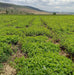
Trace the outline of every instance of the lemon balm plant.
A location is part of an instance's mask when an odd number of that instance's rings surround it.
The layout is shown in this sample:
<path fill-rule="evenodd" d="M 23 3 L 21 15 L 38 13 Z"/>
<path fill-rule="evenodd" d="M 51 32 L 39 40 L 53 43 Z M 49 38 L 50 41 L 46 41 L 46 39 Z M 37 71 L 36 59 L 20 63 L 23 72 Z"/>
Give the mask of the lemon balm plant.
<path fill-rule="evenodd" d="M 74 33 L 74 16 L 72 15 L 53 15 L 0 15 L 0 67 L 2 67 L 2 63 L 7 62 L 12 55 L 16 55 L 16 53 L 21 52 L 23 55 L 19 58 L 14 59 L 13 62 L 15 62 L 16 66 L 15 66 L 17 73 L 16 75 L 73 75 L 72 60 L 65 57 L 66 56 L 62 56 L 59 54 L 59 50 L 61 53 L 60 47 L 64 47 L 67 53 L 73 54 L 74 52 Z M 12 50 L 12 45 L 15 48 L 13 49 Z"/>

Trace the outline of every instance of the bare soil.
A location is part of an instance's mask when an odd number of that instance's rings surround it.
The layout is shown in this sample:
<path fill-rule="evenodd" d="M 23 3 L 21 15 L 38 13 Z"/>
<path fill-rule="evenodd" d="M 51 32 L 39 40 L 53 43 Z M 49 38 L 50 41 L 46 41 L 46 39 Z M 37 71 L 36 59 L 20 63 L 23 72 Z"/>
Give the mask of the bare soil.
<path fill-rule="evenodd" d="M 3 72 L 3 73 L 0 74 L 2 75 L 16 75 L 16 69 L 15 69 L 8 64 L 6 63 L 2 64 L 4 65 Z"/>
<path fill-rule="evenodd" d="M 52 38 L 49 37 L 47 41 L 46 39 L 47 43 L 48 41 L 52 41 Z"/>
<path fill-rule="evenodd" d="M 70 54 L 67 53 L 62 50 L 63 51 L 59 52 L 59 54 L 67 57 L 70 58 Z"/>

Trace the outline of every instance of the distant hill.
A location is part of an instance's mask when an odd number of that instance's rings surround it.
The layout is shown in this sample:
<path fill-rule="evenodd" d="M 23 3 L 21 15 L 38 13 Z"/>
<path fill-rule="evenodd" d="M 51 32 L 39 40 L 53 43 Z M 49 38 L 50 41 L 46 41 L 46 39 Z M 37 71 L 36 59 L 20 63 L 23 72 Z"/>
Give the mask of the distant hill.
<path fill-rule="evenodd" d="M 2 3 L 0 1 L 0 14 L 3 14 L 1 13 L 6 14 L 51 14 L 47 12 L 39 9 L 37 8 L 32 7 L 28 6 L 15 5 L 14 4 Z"/>

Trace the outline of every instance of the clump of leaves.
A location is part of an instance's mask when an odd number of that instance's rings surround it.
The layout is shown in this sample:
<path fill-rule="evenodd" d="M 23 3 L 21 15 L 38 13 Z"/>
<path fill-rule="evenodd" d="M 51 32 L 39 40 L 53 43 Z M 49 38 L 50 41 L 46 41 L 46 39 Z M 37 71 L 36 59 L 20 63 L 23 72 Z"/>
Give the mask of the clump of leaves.
<path fill-rule="evenodd" d="M 25 59 L 24 57 L 18 59 L 18 57 L 15 61 L 17 65 L 16 66 L 17 71 L 17 75 L 40 75 L 38 74 L 43 75 L 53 75 L 51 74 L 56 75 L 70 75 L 72 71 L 72 61 L 63 56 L 60 56 L 60 55 L 56 53 L 56 54 L 52 52 L 50 52 L 46 53 L 37 55 L 32 58 Z"/>

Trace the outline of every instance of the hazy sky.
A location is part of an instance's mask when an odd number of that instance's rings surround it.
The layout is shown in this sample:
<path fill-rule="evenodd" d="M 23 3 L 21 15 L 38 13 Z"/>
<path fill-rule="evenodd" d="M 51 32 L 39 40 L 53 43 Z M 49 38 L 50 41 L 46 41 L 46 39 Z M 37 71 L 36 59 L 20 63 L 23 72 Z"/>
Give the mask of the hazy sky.
<path fill-rule="evenodd" d="M 39 8 L 43 10 L 50 11 L 56 11 L 63 12 L 61 11 L 66 12 L 74 12 L 74 0 L 0 0 L 0 2 L 6 2 L 15 4 L 24 5 L 31 6 Z"/>

